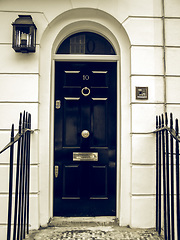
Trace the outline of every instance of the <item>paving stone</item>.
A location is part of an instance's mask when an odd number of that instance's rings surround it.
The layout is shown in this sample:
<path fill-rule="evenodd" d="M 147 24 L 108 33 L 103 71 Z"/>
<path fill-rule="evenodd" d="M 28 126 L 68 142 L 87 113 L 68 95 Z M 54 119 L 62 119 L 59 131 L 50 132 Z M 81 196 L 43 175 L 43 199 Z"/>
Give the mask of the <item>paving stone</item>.
<path fill-rule="evenodd" d="M 76 229 L 73 228 L 69 229 L 70 228 L 66 229 L 64 227 L 60 227 L 56 228 L 48 227 L 50 228 L 40 230 L 30 234 L 26 239 L 33 240 L 60 240 L 64 239 L 75 240 L 118 240 L 125 240 L 130 239 L 135 240 L 146 240 L 144 239 L 151 240 L 151 239 L 158 240 L 162 239 L 164 238 L 158 236 L 157 232 L 154 231 L 156 230 L 150 230 L 146 231 L 142 230 L 136 230 L 132 229 L 132 231 L 127 230 L 127 232 L 126 232 L 120 228 L 122 227 L 116 228 L 106 229 L 106 227 L 101 227 L 101 230 L 97 230 L 97 228 L 93 230 L 93 228 L 90 230 L 86 228 Z M 103 232 L 103 228 L 105 228 L 104 230 Z"/>

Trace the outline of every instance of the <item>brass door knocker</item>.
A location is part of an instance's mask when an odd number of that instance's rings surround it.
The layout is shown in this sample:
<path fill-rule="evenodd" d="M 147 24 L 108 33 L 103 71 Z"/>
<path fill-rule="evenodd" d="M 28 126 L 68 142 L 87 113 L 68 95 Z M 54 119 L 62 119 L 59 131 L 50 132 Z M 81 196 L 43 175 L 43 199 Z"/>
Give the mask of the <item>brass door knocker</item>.
<path fill-rule="evenodd" d="M 88 87 L 84 87 L 81 91 L 81 92 L 83 96 L 87 96 L 90 95 L 90 89 Z"/>

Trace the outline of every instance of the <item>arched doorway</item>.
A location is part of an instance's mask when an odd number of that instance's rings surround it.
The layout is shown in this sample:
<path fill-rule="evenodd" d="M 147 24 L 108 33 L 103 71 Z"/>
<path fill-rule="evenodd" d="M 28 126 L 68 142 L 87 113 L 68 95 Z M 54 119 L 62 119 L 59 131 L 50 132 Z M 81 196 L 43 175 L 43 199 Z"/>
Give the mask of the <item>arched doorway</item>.
<path fill-rule="evenodd" d="M 131 157 L 131 152 L 130 148 L 131 144 L 130 128 L 131 124 L 130 111 L 130 42 L 127 34 L 122 24 L 114 17 L 110 14 L 99 9 L 87 8 L 81 8 L 77 9 L 71 9 L 62 13 L 52 20 L 46 29 L 41 39 L 40 58 L 39 97 L 39 128 L 40 130 L 38 138 L 39 142 L 39 187 L 40 191 L 39 198 L 39 222 L 41 226 L 48 222 L 49 218 L 53 216 L 53 201 L 54 167 L 54 95 L 55 61 L 66 62 L 86 62 L 90 61 L 99 62 L 113 62 L 117 63 L 117 155 L 116 160 L 117 164 L 116 195 L 116 216 L 119 220 L 121 225 L 126 225 L 130 224 L 130 209 L 131 204 L 130 200 L 131 174 L 131 169 L 130 165 Z M 80 31 L 87 31 L 99 34 L 109 41 L 114 48 L 117 55 L 71 54 L 56 54 L 59 45 L 69 36 Z"/>
<path fill-rule="evenodd" d="M 71 62 L 55 61 L 55 90 L 54 155 L 54 208 L 53 212 L 54 216 L 89 216 L 116 215 L 116 157 L 117 109 L 116 105 L 117 101 L 116 93 L 117 73 L 117 63 L 100 61 L 96 62 L 92 60 L 84 62 L 77 61 Z M 115 51 L 111 45 L 106 39 L 99 35 L 91 32 L 80 32 L 72 35 L 62 42 L 57 51 L 57 54 L 115 55 Z"/>

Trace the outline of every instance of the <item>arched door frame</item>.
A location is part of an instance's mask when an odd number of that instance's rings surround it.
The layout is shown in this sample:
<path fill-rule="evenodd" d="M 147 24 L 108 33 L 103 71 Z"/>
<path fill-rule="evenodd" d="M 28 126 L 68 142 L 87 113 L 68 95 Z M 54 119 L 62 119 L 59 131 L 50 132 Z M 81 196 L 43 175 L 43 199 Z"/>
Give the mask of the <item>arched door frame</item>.
<path fill-rule="evenodd" d="M 40 67 L 40 96 L 39 119 L 39 126 L 40 130 L 39 137 L 39 150 L 40 172 L 40 225 L 45 224 L 53 212 L 53 153 L 54 145 L 53 141 L 54 137 L 54 83 L 55 61 L 92 61 L 97 62 L 110 61 L 117 62 L 117 201 L 116 212 L 121 225 L 126 225 L 130 223 L 130 154 L 130 71 L 130 42 L 124 29 L 118 21 L 108 14 L 96 9 L 78 9 L 74 10 L 71 10 L 63 14 L 65 17 L 60 16 L 53 21 L 50 26 L 45 32 L 41 42 Z M 58 47 L 67 37 L 75 33 L 84 31 L 90 31 L 99 34 L 107 39 L 111 43 L 115 50 L 117 55 L 71 55 L 55 54 Z M 44 180 L 42 180 L 45 174 L 43 168 L 46 172 L 46 175 L 49 176 L 49 181 L 46 179 L 47 190 L 43 184 Z M 48 50 L 44 50 L 49 46 L 51 42 L 51 52 Z M 45 114 L 48 119 L 45 124 L 43 121 Z M 49 196 L 48 202 L 46 204 L 43 200 Z M 43 155 L 47 159 L 44 163 Z M 50 95 L 45 97 L 45 92 Z M 42 145 L 46 148 L 45 153 Z M 49 166 L 49 171 L 47 171 L 47 166 Z M 51 59 L 46 59 L 47 57 L 51 57 Z M 44 66 L 43 62 L 46 62 Z"/>

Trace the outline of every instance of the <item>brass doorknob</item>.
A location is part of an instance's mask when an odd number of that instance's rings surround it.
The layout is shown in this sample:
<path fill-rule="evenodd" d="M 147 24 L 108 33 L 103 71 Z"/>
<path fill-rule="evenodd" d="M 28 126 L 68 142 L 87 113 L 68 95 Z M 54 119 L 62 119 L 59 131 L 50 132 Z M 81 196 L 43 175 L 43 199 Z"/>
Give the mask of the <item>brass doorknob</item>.
<path fill-rule="evenodd" d="M 90 134 L 88 130 L 84 130 L 81 132 L 81 136 L 84 138 L 88 138 Z"/>

